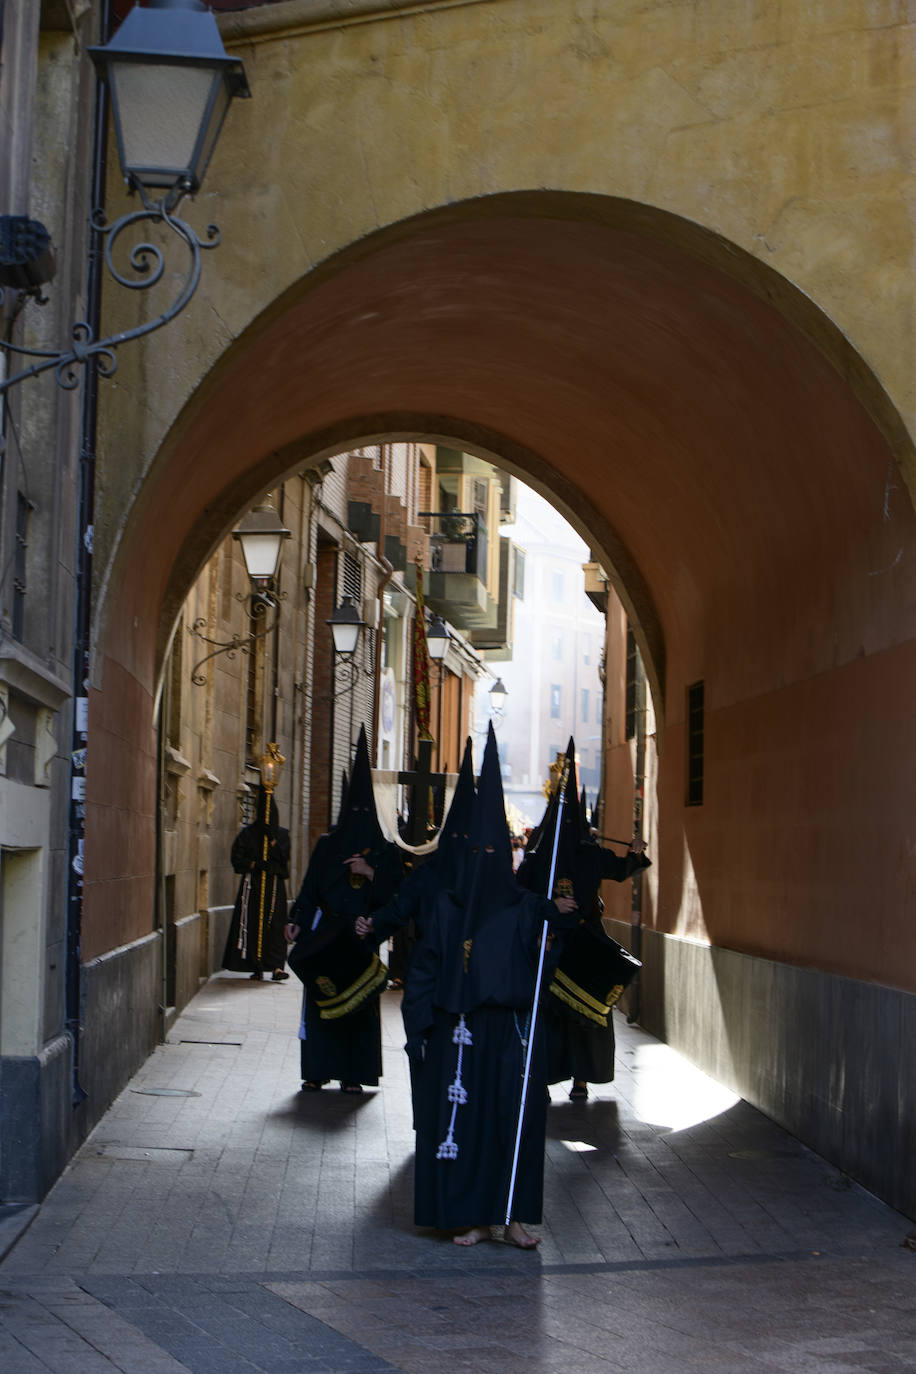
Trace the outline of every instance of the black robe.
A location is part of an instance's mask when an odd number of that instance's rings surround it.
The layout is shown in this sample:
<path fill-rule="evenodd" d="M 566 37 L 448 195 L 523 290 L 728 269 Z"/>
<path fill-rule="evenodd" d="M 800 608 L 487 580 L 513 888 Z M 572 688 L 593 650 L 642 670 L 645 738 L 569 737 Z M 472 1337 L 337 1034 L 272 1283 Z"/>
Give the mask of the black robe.
<path fill-rule="evenodd" d="M 585 1023 L 571 1015 L 564 1004 L 547 991 L 543 1001 L 548 1026 L 547 1081 L 551 1084 L 573 1080 L 599 1084 L 612 1082 L 615 1074 L 615 1035 L 612 1016 L 608 1017 L 607 1027 Z M 629 852 L 622 857 L 589 841 L 580 845 L 576 853 L 573 889 L 584 919 L 603 931 L 598 890 L 602 880 L 622 881 L 649 866 L 650 862 L 645 856 Z M 521 868 L 518 880 L 524 881 Z"/>
<path fill-rule="evenodd" d="M 288 952 L 284 934 L 288 905 L 286 881 L 289 875 L 290 839 L 288 829 L 258 821 L 243 828 L 233 842 L 231 856 L 232 870 L 242 875 L 223 956 L 222 967 L 235 972 L 257 972 L 283 969 Z M 267 859 L 263 858 L 265 833 L 267 838 Z"/>
<path fill-rule="evenodd" d="M 552 901 L 519 890 L 517 897 L 475 929 L 465 963 L 463 912 L 446 893 L 437 898 L 415 952 L 402 1005 L 408 1052 L 418 1065 L 415 1106 L 416 1127 L 415 1224 L 445 1230 L 504 1223 L 505 1219 L 541 933 L 545 919 L 560 919 Z M 545 1038 L 542 1018 L 538 1017 L 512 1214 L 520 1222 L 538 1223 L 542 1214 L 544 1145 L 546 1118 Z M 455 1084 L 467 1100 L 454 1103 Z"/>
<path fill-rule="evenodd" d="M 383 842 L 364 855 L 375 872 L 373 880 L 351 876 L 343 861 L 354 852 L 350 844 L 341 840 L 340 832 L 333 831 L 319 839 L 312 854 L 300 892 L 290 912 L 290 921 L 306 933 L 317 927 L 326 912 L 355 918 L 369 915 L 393 896 L 404 874 L 401 853 L 395 845 Z M 312 998 L 305 996 L 305 1038 L 301 1042 L 300 1059 L 302 1081 L 339 1080 L 344 1083 L 376 1085 L 382 1073 L 380 1016 L 377 996 L 352 1014 L 335 1020 L 322 1020 Z"/>

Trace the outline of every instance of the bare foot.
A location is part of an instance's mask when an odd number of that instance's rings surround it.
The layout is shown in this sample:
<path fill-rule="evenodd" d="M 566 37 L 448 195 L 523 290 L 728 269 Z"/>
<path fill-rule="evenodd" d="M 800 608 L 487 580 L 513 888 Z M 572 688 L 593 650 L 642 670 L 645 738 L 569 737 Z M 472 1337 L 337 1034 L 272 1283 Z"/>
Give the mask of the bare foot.
<path fill-rule="evenodd" d="M 523 1249 L 534 1249 L 540 1244 L 541 1238 L 533 1236 L 526 1232 L 518 1221 L 511 1221 L 505 1229 L 505 1241 Z"/>
<path fill-rule="evenodd" d="M 453 1236 L 453 1244 L 464 1246 L 471 1246 L 484 1241 L 490 1241 L 492 1238 L 491 1228 L 488 1226 L 478 1226 L 471 1228 L 466 1232 Z"/>

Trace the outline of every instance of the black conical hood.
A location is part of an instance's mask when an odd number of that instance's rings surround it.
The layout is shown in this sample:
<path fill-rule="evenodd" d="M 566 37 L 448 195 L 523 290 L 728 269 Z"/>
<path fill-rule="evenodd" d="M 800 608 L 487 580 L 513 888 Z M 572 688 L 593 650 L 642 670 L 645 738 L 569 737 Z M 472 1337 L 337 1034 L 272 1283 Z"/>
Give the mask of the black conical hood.
<path fill-rule="evenodd" d="M 468 739 L 452 798 L 439 834 L 434 859 L 443 889 L 447 892 L 453 888 L 463 872 L 471 842 L 469 838 L 477 793 L 474 786 L 474 756 Z"/>
<path fill-rule="evenodd" d="M 368 851 L 376 851 L 386 843 L 379 823 L 376 809 L 365 727 L 361 725 L 355 755 L 345 799 L 342 804 L 339 822 L 334 834 L 340 844 L 348 848 L 350 853 L 364 853 Z"/>
<path fill-rule="evenodd" d="M 568 771 L 562 794 L 563 805 L 558 838 L 557 825 L 561 812 L 560 803 L 561 795 L 559 786 L 552 796 L 535 845 L 530 843 L 517 875 L 518 882 L 528 890 L 549 895 L 571 892 L 571 882 L 575 867 L 575 852 L 581 837 L 580 805 L 575 774 L 575 744 L 572 735 L 568 743 L 566 757 Z M 547 894 L 556 839 L 556 864 L 553 893 Z"/>
<path fill-rule="evenodd" d="M 469 850 L 456 897 L 464 908 L 464 939 L 472 938 L 474 932 L 492 916 L 521 899 L 521 894 L 513 874 L 511 840 L 506 814 L 496 736 L 490 723 L 469 835 Z"/>
<path fill-rule="evenodd" d="M 435 859 L 444 890 L 450 890 L 463 870 L 463 862 L 470 844 L 469 836 L 476 798 L 471 741 L 468 737 L 456 785 L 448 811 L 439 832 Z"/>
<path fill-rule="evenodd" d="M 558 784 L 559 778 L 557 784 L 552 786 L 548 796 L 548 801 L 540 821 L 533 829 L 529 835 L 526 847 L 526 853 L 530 854 L 535 851 L 542 837 L 546 833 L 553 835 L 560 794 Z M 570 736 L 566 756 L 560 756 L 574 759 L 574 740 Z"/>
<path fill-rule="evenodd" d="M 476 793 L 473 769 L 472 742 L 469 736 L 466 743 L 458 778 L 448 811 L 443 822 L 439 845 L 451 835 L 468 835 L 474 811 Z"/>

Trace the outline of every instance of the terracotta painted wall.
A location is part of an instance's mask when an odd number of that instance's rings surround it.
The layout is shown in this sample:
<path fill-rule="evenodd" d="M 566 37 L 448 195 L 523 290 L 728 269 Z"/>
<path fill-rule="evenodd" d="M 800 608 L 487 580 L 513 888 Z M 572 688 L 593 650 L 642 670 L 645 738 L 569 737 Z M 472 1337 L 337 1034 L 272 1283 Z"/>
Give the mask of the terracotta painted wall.
<path fill-rule="evenodd" d="M 245 501 L 287 469 L 286 445 L 317 456 L 384 436 L 425 437 L 481 450 L 552 497 L 601 555 L 637 628 L 659 707 L 658 928 L 916 989 L 910 843 L 899 818 L 912 814 L 913 747 L 905 719 L 913 659 L 916 522 L 908 490 L 916 400 L 912 351 L 910 164 L 913 32 L 898 3 L 615 5 L 583 13 L 574 0 L 501 0 L 357 23 L 317 17 L 324 6 L 300 1 L 223 21 L 247 67 L 256 98 L 232 112 L 195 217 L 220 219 L 225 243 L 207 259 L 200 295 L 167 340 L 125 351 L 117 386 L 103 391 L 95 681 L 91 722 L 101 764 L 90 763 L 90 806 L 145 873 L 150 804 L 111 807 L 107 771 L 150 764 L 149 710 L 169 610 Z M 701 812 L 684 813 L 682 776 L 684 688 L 699 677 L 706 682 L 709 796 Z M 110 870 L 101 845 L 87 855 L 94 939 L 106 940 L 145 916 L 117 894 L 145 877 Z M 136 708 L 125 726 L 115 692 Z"/>

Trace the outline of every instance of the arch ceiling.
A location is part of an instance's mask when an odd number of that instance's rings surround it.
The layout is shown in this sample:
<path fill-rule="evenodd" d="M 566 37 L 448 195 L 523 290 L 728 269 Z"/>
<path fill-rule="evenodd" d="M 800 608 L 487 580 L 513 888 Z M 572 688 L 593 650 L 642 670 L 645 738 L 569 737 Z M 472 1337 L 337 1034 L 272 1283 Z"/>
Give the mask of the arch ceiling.
<path fill-rule="evenodd" d="M 292 445 L 298 462 L 381 433 L 443 435 L 494 453 L 552 498 L 605 554 L 656 664 L 680 650 L 678 626 L 689 626 L 692 640 L 714 605 L 747 623 L 748 674 L 762 668 L 755 647 L 778 618 L 782 648 L 770 668 L 774 681 L 860 652 L 859 631 L 826 645 L 806 608 L 813 597 L 827 598 L 837 568 L 859 560 L 865 578 L 896 556 L 895 524 L 910 525 L 911 506 L 893 464 L 895 416 L 878 414 L 884 437 L 854 393 L 871 387 L 824 320 L 781 281 L 787 300 L 770 304 L 778 286 L 742 278 L 733 262 L 761 273 L 757 264 L 687 225 L 687 247 L 669 232 L 674 220 L 633 206 L 629 224 L 574 218 L 575 198 L 563 198 L 562 215 L 532 215 L 530 198 L 501 197 L 488 204 L 423 217 L 368 239 L 304 280 L 271 307 L 225 355 L 178 419 L 129 515 L 116 567 L 128 559 L 132 532 L 156 530 L 164 561 L 157 577 L 145 559 L 144 616 L 165 623 L 210 549 L 253 493 L 276 478 Z"/>
<path fill-rule="evenodd" d="M 657 688 L 666 694 L 668 730 L 683 723 L 684 686 L 703 677 L 710 718 L 709 764 L 722 784 L 718 803 L 668 829 L 674 848 L 686 823 L 712 923 L 736 947 L 759 948 L 760 872 L 766 856 L 805 871 L 789 851 L 811 812 L 795 766 L 836 773 L 822 860 L 838 883 L 850 866 L 846 916 L 824 888 L 810 914 L 805 957 L 815 950 L 824 967 L 846 968 L 860 943 L 849 833 L 874 843 L 891 885 L 905 883 L 902 861 L 863 798 L 873 789 L 889 805 L 913 803 L 911 773 L 893 743 L 906 715 L 904 658 L 912 665 L 914 510 L 896 460 L 907 440 L 877 387 L 834 329 L 789 285 L 698 228 L 638 208 L 582 213 L 582 200 L 511 196 L 430 213 L 364 240 L 297 283 L 237 340 L 199 387 L 168 435 L 124 522 L 118 553 L 106 582 L 96 680 L 111 662 L 150 698 L 176 609 L 208 553 L 247 502 L 291 468 L 380 435 L 446 436 L 494 455 L 558 503 L 614 569 L 625 603 L 640 627 Z M 871 970 L 893 965 L 903 888 L 887 893 L 885 928 L 875 934 Z M 763 942 L 773 956 L 801 957 L 784 893 L 781 932 Z M 679 769 L 671 763 L 659 782 L 660 807 L 682 816 Z M 744 861 L 747 890 L 730 886 L 715 858 L 725 844 Z M 677 894 L 665 918 L 671 930 L 680 920 Z M 792 812 L 777 816 L 790 778 Z"/>

